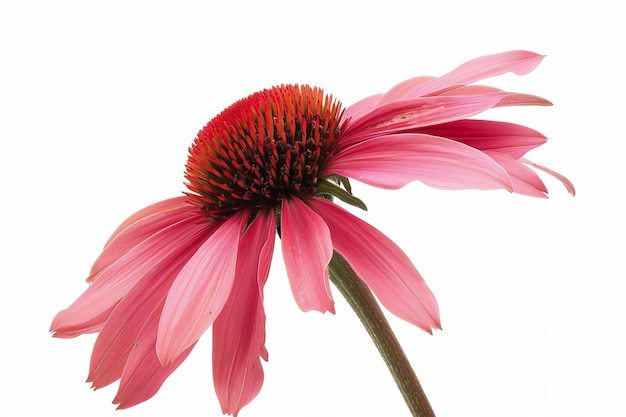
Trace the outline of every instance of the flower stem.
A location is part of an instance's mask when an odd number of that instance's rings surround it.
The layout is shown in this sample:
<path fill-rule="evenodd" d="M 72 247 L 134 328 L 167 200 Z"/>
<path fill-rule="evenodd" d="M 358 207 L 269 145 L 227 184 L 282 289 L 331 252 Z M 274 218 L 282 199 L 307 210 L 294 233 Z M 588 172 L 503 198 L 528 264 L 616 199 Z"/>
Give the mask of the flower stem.
<path fill-rule="evenodd" d="M 368 287 L 362 281 L 344 258 L 335 251 L 329 265 L 329 273 L 330 279 L 347 300 L 363 324 L 378 349 L 402 394 L 413 417 L 436 417 L 414 371 L 376 300 Z"/>

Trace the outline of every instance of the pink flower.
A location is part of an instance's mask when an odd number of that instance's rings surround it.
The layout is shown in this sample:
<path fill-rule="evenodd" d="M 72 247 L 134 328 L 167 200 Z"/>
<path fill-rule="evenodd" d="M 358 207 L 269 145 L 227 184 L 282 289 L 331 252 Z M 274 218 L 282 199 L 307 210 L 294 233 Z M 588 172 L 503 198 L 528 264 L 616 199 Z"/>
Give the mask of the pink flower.
<path fill-rule="evenodd" d="M 334 250 L 343 256 L 389 311 L 428 332 L 440 326 L 437 302 L 417 270 L 403 251 L 379 231 L 332 202 L 332 196 L 361 207 L 363 203 L 352 195 L 347 177 L 378 187 L 396 189 L 416 180 L 441 189 L 502 189 L 533 196 L 545 196 L 548 190 L 532 168 L 548 172 L 561 180 L 573 195 L 575 189 L 567 179 L 522 157 L 526 152 L 546 142 L 545 137 L 533 129 L 509 123 L 469 118 L 493 107 L 516 105 L 549 105 L 548 101 L 539 97 L 468 84 L 507 72 L 525 74 L 537 67 L 543 56 L 524 51 L 515 51 L 474 59 L 440 78 L 420 77 L 402 82 L 384 94 L 368 97 L 343 110 L 339 103 L 319 89 L 306 86 L 280 86 L 251 95 L 228 108 L 201 130 L 191 148 L 186 171 L 187 195 L 159 202 L 135 213 L 119 226 L 92 267 L 87 290 L 68 308 L 58 313 L 51 325 L 54 336 L 66 338 L 99 331 L 92 355 L 88 380 L 98 389 L 120 379 L 119 390 L 114 400 L 123 409 L 153 397 L 167 377 L 183 362 L 203 333 L 212 326 L 214 385 L 224 413 L 236 414 L 260 392 L 264 377 L 260 358 L 267 360 L 263 287 L 268 277 L 276 230 L 280 233 L 283 256 L 294 299 L 303 311 L 334 312 L 327 267 Z"/>

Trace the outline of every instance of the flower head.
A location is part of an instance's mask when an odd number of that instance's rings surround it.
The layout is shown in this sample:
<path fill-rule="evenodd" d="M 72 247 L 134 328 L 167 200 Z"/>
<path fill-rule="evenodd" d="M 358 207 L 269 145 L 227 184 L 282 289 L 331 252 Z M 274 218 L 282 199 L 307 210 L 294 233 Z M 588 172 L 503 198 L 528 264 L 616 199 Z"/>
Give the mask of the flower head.
<path fill-rule="evenodd" d="M 320 175 L 320 168 L 325 166 L 335 153 L 340 131 L 341 106 L 320 89 L 307 86 L 284 85 L 256 93 L 232 105 L 211 121 L 199 134 L 191 149 L 187 165 L 188 195 L 190 202 L 198 206 L 205 215 L 215 220 L 224 219 L 247 207 L 261 208 L 275 204 L 288 196 L 298 197 L 315 195 Z"/>
<path fill-rule="evenodd" d="M 381 188 L 396 189 L 416 180 L 441 189 L 506 189 L 516 193 L 544 197 L 548 190 L 531 167 L 546 171 L 561 180 L 573 195 L 575 189 L 565 177 L 524 159 L 525 153 L 547 141 L 539 132 L 520 125 L 470 118 L 488 109 L 499 106 L 551 104 L 539 97 L 470 84 L 484 78 L 508 72 L 524 74 L 534 69 L 543 57 L 527 51 L 514 51 L 475 59 L 439 78 L 419 77 L 402 82 L 384 94 L 368 97 L 346 108 L 318 88 L 286 84 L 258 92 L 232 105 L 204 126 L 191 147 L 186 169 L 187 194 L 156 203 L 132 215 L 111 236 L 92 268 L 87 289 L 71 306 L 57 314 L 50 327 L 56 337 L 73 337 L 84 333 L 99 332 L 92 354 L 88 380 L 98 389 L 120 379 L 119 390 L 114 400 L 123 409 L 153 397 L 167 377 L 183 362 L 203 333 L 212 326 L 214 385 L 224 413 L 236 414 L 259 393 L 264 378 L 260 359 L 267 360 L 263 290 L 269 271 L 277 230 L 281 238 L 282 253 L 294 299 L 302 310 L 335 311 L 327 267 L 334 251 L 341 254 L 389 311 L 428 332 L 440 326 L 437 302 L 406 254 L 385 235 L 334 203 L 333 198 L 364 208 L 363 202 L 352 195 L 348 177 Z"/>

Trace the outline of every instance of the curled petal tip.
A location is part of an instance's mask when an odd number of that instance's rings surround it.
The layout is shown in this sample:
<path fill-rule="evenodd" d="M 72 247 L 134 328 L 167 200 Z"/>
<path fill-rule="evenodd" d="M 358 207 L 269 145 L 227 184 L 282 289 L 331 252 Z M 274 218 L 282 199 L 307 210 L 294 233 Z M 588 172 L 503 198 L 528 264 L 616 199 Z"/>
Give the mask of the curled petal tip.
<path fill-rule="evenodd" d="M 551 175 L 560 181 L 571 195 L 574 196 L 576 195 L 575 185 L 565 176 L 553 170 L 546 167 L 533 162 L 525 158 L 521 158 L 520 160 L 525 163 L 534 167 Z"/>

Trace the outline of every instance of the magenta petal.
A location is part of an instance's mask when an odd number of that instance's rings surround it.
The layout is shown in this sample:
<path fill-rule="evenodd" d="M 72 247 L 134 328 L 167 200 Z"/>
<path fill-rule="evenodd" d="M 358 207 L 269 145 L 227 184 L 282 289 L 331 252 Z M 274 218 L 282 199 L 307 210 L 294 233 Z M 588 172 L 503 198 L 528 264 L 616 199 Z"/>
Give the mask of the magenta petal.
<path fill-rule="evenodd" d="M 113 311 L 98 336 L 92 352 L 88 382 L 92 382 L 94 387 L 98 388 L 108 385 L 121 377 L 127 359 L 131 352 L 140 332 L 146 325 L 156 310 L 161 311 L 163 303 L 173 281 L 182 268 L 196 251 L 205 239 L 211 234 L 215 224 L 210 224 L 208 228 L 186 238 L 177 249 L 167 258 L 157 263 L 130 291 Z"/>
<path fill-rule="evenodd" d="M 433 94 L 453 86 L 468 84 L 487 78 L 503 74 L 508 72 L 512 72 L 518 75 L 523 75 L 533 71 L 543 58 L 543 56 L 529 51 L 517 50 L 491 55 L 481 57 L 468 61 L 449 73 L 419 87 L 410 93 L 410 96 L 415 97 Z"/>
<path fill-rule="evenodd" d="M 330 229 L 334 247 L 350 264 L 356 273 L 370 288 L 381 302 L 390 312 L 430 333 L 432 328 L 441 328 L 437 302 L 421 276 L 404 252 L 388 238 L 375 228 L 332 203 L 318 198 L 307 198 L 306 202 L 322 217 Z"/>
<path fill-rule="evenodd" d="M 504 122 L 470 119 L 466 120 L 460 120 L 438 125 L 419 128 L 415 133 L 422 133 L 446 138 L 461 142 L 474 148 L 485 151 L 490 150 L 508 154 L 517 160 L 530 150 L 546 143 L 546 137 L 536 130 L 520 125 Z"/>
<path fill-rule="evenodd" d="M 505 170 L 485 153 L 464 144 L 444 138 L 421 134 L 396 134 L 371 139 L 357 144 L 338 153 L 329 163 L 322 174 L 326 175 L 333 173 L 349 177 L 380 188 L 397 189 L 413 181 L 418 180 L 432 187 L 444 189 L 511 189 L 511 181 Z"/>
<path fill-rule="evenodd" d="M 213 324 L 213 376 L 215 389 L 224 414 L 237 414 L 241 408 L 250 402 L 260 391 L 264 378 L 260 357 L 267 360 L 267 352 L 265 348 L 265 315 L 263 305 L 263 287 L 267 279 L 274 243 L 275 224 L 273 210 L 264 210 L 246 230 L 241 240 L 239 250 L 247 255 L 238 257 L 236 277 L 231 294 L 222 311 Z"/>
<path fill-rule="evenodd" d="M 160 230 L 136 246 L 112 264 L 101 271 L 82 295 L 71 305 L 66 309 L 59 312 L 53 320 L 51 327 L 57 337 L 67 337 L 67 334 L 78 334 L 98 330 L 94 318 L 105 319 L 122 297 L 157 263 L 169 256 L 187 236 L 205 227 L 192 217 L 187 218 Z"/>
<path fill-rule="evenodd" d="M 54 332 L 52 337 L 61 338 L 73 338 L 85 334 L 97 332 L 101 330 L 117 303 L 113 303 L 110 307 L 97 314 L 78 322 L 74 323 L 71 322 L 71 315 L 69 311 L 64 310 L 59 313 L 55 317 L 49 331 Z"/>
<path fill-rule="evenodd" d="M 281 219 L 281 242 L 283 255 L 289 280 L 294 297 L 302 311 L 317 310 L 321 312 L 329 311 L 334 313 L 334 303 L 330 291 L 327 266 L 332 256 L 333 248 L 329 230 L 323 219 L 298 198 L 284 198 L 282 202 Z"/>
<path fill-rule="evenodd" d="M 159 361 L 156 352 L 155 346 L 157 334 L 158 319 L 161 313 L 162 303 L 153 313 L 138 336 L 121 375 L 120 384 L 117 394 L 113 401 L 114 404 L 119 404 L 118 409 L 123 409 L 131 407 L 151 398 L 160 388 L 169 375 L 177 369 L 187 357 L 195 345 L 195 342 L 178 355 L 176 359 L 164 366 Z"/>
<path fill-rule="evenodd" d="M 235 276 L 235 271 L 240 234 L 248 212 L 244 211 L 234 215 L 224 222 L 201 246 L 181 270 L 174 282 L 167 296 L 160 323 L 156 347 L 158 356 L 162 364 L 166 365 L 175 359 L 190 346 L 195 343 L 214 321 L 229 297 Z"/>

